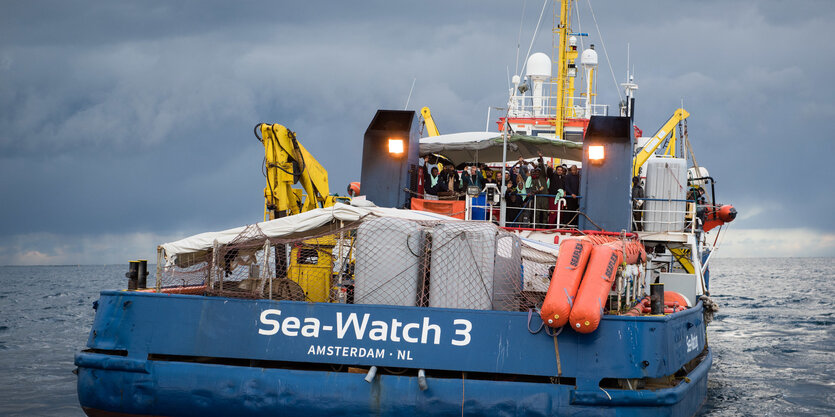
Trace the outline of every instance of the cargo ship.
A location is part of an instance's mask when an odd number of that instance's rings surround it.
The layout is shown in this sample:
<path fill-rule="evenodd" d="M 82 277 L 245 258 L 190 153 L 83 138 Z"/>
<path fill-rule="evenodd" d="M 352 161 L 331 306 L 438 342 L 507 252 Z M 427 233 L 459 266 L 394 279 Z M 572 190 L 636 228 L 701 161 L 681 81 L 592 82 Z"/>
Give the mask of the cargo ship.
<path fill-rule="evenodd" d="M 634 122 L 634 81 L 624 83 L 626 95 L 614 116 L 593 98 L 597 57 L 593 47 L 581 48 L 570 24 L 572 1 L 559 4 L 555 60 L 537 53 L 527 58 L 525 77 L 516 76 L 497 132 L 470 132 L 440 135 L 429 111 L 377 110 L 363 138 L 362 180 L 348 189 L 353 199 L 330 195 L 326 171 L 301 144 L 293 131 L 279 124 L 257 124 L 255 134 L 265 147 L 265 221 L 224 231 L 204 233 L 159 245 L 152 278 L 146 261 L 130 262 L 127 290 L 101 291 L 86 348 L 76 354 L 79 402 L 88 416 L 457 415 L 695 415 L 706 398 L 712 355 L 705 329 L 717 307 L 709 296 L 709 263 L 724 225 L 735 218 L 734 207 L 717 203 L 713 178 L 692 157 L 685 122 L 689 114 L 681 108 L 652 136 L 644 137 Z"/>

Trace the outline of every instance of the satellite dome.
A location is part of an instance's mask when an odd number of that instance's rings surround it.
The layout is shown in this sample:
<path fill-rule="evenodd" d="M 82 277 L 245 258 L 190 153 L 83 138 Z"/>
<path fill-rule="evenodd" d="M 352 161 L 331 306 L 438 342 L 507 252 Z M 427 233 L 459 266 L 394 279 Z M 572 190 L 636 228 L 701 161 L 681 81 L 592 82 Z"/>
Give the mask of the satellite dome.
<path fill-rule="evenodd" d="M 552 64 L 550 58 L 547 54 L 539 52 L 531 55 L 527 61 L 526 75 L 529 77 L 534 77 L 538 76 L 543 77 L 550 77 Z"/>
<path fill-rule="evenodd" d="M 581 62 L 583 66 L 598 66 L 598 56 L 596 51 L 592 47 L 583 51 L 581 55 Z"/>

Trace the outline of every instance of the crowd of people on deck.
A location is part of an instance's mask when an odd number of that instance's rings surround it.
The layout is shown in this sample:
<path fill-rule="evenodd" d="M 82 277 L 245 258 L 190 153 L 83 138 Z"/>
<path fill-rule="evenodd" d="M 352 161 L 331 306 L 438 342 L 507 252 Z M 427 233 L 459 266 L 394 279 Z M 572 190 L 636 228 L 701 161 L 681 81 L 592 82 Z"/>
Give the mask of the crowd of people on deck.
<path fill-rule="evenodd" d="M 501 188 L 503 174 L 506 187 L 507 221 L 509 226 L 523 227 L 535 224 L 537 228 L 565 226 L 572 227 L 577 226 L 580 192 L 580 170 L 576 165 L 566 166 L 565 164 L 552 166 L 545 163 L 541 153 L 536 161 L 528 161 L 521 157 L 514 164 L 503 169 L 494 169 L 484 164 L 475 164 L 467 166 L 459 173 L 451 163 L 427 164 L 424 173 L 424 191 L 426 198 L 432 199 L 437 198 L 446 200 L 463 199 L 469 186 L 476 186 L 480 193 L 489 184 L 495 184 L 497 189 Z"/>
<path fill-rule="evenodd" d="M 577 227 L 579 214 L 580 182 L 580 170 L 576 165 L 566 166 L 565 164 L 552 166 L 545 163 L 541 152 L 535 161 L 528 161 L 521 157 L 511 166 L 506 166 L 504 170 L 479 163 L 466 166 L 460 172 L 450 163 L 425 164 L 428 170 L 424 170 L 424 197 L 428 199 L 459 200 L 464 199 L 469 187 L 475 186 L 480 194 L 486 189 L 490 190 L 489 184 L 495 184 L 495 190 L 500 190 L 504 174 L 507 225 L 511 227 L 534 227 L 538 228 Z M 632 204 L 633 230 L 638 231 L 644 230 L 644 217 L 646 194 L 640 177 L 635 175 L 632 179 Z M 688 191 L 686 199 L 693 202 L 698 206 L 706 205 L 705 189 L 699 186 L 693 186 Z M 699 209 L 696 213 L 700 218 L 704 218 L 704 209 Z"/>

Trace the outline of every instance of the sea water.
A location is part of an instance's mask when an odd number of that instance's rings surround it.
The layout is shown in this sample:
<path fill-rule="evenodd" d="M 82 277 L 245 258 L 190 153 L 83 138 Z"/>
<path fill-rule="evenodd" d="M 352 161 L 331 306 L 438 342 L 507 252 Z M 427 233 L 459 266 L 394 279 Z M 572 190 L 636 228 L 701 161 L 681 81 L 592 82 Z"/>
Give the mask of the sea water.
<path fill-rule="evenodd" d="M 707 400 L 699 416 L 835 415 L 835 258 L 781 258 L 777 259 L 716 259 L 712 261 L 710 291 L 721 307 L 708 329 L 708 339 L 714 353 L 714 363 L 709 375 Z M 85 346 L 94 315 L 92 305 L 101 289 L 123 289 L 127 286 L 126 265 L 74 266 L 0 267 L 0 416 L 84 416 L 77 401 L 73 355 Z"/>

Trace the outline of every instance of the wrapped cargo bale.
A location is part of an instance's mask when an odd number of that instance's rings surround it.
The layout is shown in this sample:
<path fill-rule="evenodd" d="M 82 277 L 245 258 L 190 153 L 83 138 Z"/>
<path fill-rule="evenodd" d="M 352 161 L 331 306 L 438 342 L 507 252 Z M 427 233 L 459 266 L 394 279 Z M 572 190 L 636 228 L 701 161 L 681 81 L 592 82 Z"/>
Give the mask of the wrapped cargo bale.
<path fill-rule="evenodd" d="M 484 310 L 493 309 L 515 309 L 521 286 L 521 245 L 518 237 L 501 232 L 496 226 L 490 223 L 464 222 L 451 222 L 437 225 L 432 230 L 432 248 L 430 266 L 429 307 L 476 309 Z"/>
<path fill-rule="evenodd" d="M 355 268 L 354 299 L 356 304 L 377 304 L 407 306 L 417 305 L 420 284 L 423 276 L 422 260 L 425 240 L 423 230 L 419 224 L 410 220 L 394 218 L 375 218 L 362 223 L 357 230 L 355 253 Z"/>

